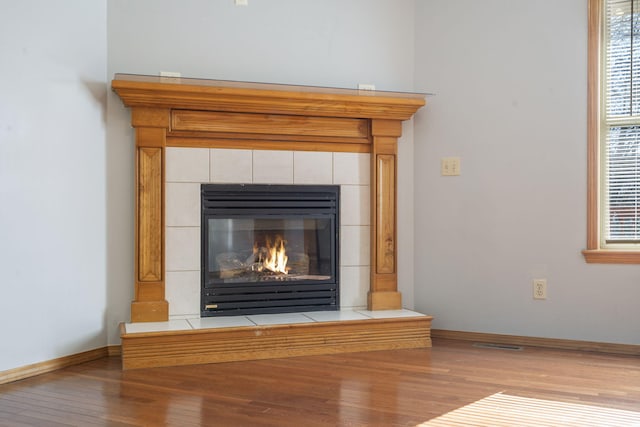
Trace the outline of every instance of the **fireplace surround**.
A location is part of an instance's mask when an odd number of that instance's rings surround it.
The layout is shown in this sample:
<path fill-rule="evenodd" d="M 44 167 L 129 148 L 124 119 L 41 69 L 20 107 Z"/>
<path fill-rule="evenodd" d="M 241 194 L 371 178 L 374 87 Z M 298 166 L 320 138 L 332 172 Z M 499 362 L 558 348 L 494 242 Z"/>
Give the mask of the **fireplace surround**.
<path fill-rule="evenodd" d="M 263 150 L 284 150 L 370 153 L 371 185 L 371 271 L 367 305 L 370 310 L 398 309 L 403 307 L 397 285 L 397 235 L 396 231 L 397 143 L 403 120 L 408 120 L 425 102 L 422 94 L 322 88 L 116 74 L 111 86 L 130 109 L 135 130 L 136 163 L 135 287 L 131 310 L 131 322 L 164 321 L 168 319 L 168 303 L 165 298 L 165 152 L 168 147 L 179 147 Z"/>

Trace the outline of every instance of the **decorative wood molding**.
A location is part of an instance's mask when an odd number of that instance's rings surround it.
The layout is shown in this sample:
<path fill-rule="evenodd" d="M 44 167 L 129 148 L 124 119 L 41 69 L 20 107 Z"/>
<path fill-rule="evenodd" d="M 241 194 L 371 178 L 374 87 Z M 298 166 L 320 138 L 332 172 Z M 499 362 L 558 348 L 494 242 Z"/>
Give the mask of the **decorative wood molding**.
<path fill-rule="evenodd" d="M 594 250 L 583 250 L 582 253 L 587 263 L 617 264 L 640 264 L 640 251 L 625 251 L 601 249 L 596 249 Z"/>
<path fill-rule="evenodd" d="M 369 308 L 373 310 L 401 308 L 401 296 L 397 289 L 397 140 L 401 135 L 401 122 L 410 118 L 425 102 L 425 96 L 421 94 L 324 88 L 116 74 L 111 87 L 132 110 L 132 125 L 136 130 L 137 163 L 136 180 L 136 265 L 135 298 L 131 307 L 133 322 L 168 320 L 168 305 L 164 295 L 164 153 L 165 146 L 349 152 L 371 153 L 372 185 L 371 209 L 372 215 L 371 286 L 368 298 Z"/>
<path fill-rule="evenodd" d="M 226 81 L 184 78 L 171 78 L 121 74 L 116 75 L 111 85 L 128 107 L 163 108 L 192 110 L 294 115 L 299 116 L 342 117 L 380 119 L 408 120 L 425 102 L 423 94 L 375 91 L 366 91 L 343 89 Z"/>
<path fill-rule="evenodd" d="M 163 187 L 162 183 L 163 171 L 163 148 L 157 148 L 139 147 L 138 152 L 138 176 L 139 180 L 137 189 L 138 211 L 138 244 L 139 248 L 138 261 L 138 280 L 142 282 L 152 282 L 162 280 L 163 276 L 163 200 Z"/>
<path fill-rule="evenodd" d="M 242 133 L 264 135 L 306 135 L 312 137 L 334 137 L 367 139 L 369 135 L 368 121 L 364 119 L 302 116 L 265 114 L 229 113 L 223 112 L 174 110 L 171 114 L 171 131 L 193 131 L 227 133 Z"/>
<path fill-rule="evenodd" d="M 243 138 L 239 136 L 235 139 L 231 138 L 217 137 L 204 138 L 200 137 L 184 137 L 174 132 L 172 135 L 167 137 L 167 147 L 188 147 L 255 150 L 255 149 L 268 150 L 291 150 L 294 146 L 296 151 L 350 152 L 355 153 L 371 153 L 370 140 L 365 142 L 355 141 L 344 142 L 338 141 L 324 141 L 319 137 L 311 141 L 303 137 L 274 139 L 269 136 L 262 135 L 260 140 L 255 137 Z"/>
<path fill-rule="evenodd" d="M 438 338 L 485 343 L 538 347 L 557 349 L 596 352 L 637 356 L 640 356 L 640 345 L 608 343 L 574 340 L 546 338 L 519 336 L 485 333 L 432 329 L 431 334 L 432 338 Z"/>
<path fill-rule="evenodd" d="M 122 349 L 121 345 L 112 345 L 107 347 L 108 356 L 110 357 L 114 356 L 112 357 L 118 356 L 118 357 L 122 355 Z"/>
<path fill-rule="evenodd" d="M 122 353 L 123 369 L 130 369 L 237 361 L 365 351 L 431 347 L 430 328 L 432 316 L 417 316 L 401 318 L 360 320 L 339 322 L 326 322 L 246 327 L 203 329 L 197 330 L 142 333 L 126 333 L 124 324 L 121 325 Z"/>
<path fill-rule="evenodd" d="M 600 112 L 600 56 L 601 6 L 601 0 L 589 0 L 588 7 L 588 34 L 587 117 L 587 237 L 587 251 L 598 250 L 600 246 L 599 239 L 599 168 L 600 156 L 599 152 Z M 590 257 L 591 261 L 587 257 L 587 262 L 598 262 L 596 257 Z"/>
<path fill-rule="evenodd" d="M 397 290 L 397 139 L 401 134 L 401 122 L 393 120 L 372 120 L 373 147 L 371 155 L 371 260 L 370 289 L 367 300 L 369 310 L 375 310 L 398 309 L 402 308 L 401 295 Z"/>
<path fill-rule="evenodd" d="M 602 78 L 601 61 L 601 37 L 603 22 L 603 2 L 599 0 L 588 0 L 588 48 L 587 83 L 587 235 L 586 248 L 582 253 L 587 263 L 616 264 L 640 264 L 640 251 L 616 249 L 605 249 L 601 247 L 600 200 L 600 182 L 601 178 L 600 169 L 601 158 L 600 154 L 601 122 L 601 82 Z"/>
<path fill-rule="evenodd" d="M 0 372 L 0 384 L 3 384 L 28 378 L 50 372 L 67 367 L 99 359 L 111 355 L 111 347 L 100 348 L 58 358 L 38 363 L 28 365 Z"/>

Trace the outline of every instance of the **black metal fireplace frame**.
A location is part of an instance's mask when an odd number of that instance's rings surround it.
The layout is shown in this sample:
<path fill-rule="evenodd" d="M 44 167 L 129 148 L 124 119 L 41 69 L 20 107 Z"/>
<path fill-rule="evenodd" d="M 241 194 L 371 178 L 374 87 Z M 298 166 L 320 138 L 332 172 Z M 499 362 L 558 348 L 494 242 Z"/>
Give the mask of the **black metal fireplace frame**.
<path fill-rule="evenodd" d="M 339 215 L 340 187 L 333 185 L 279 185 L 257 184 L 201 184 L 201 317 L 255 314 L 283 313 L 339 309 Z M 207 283 L 208 241 L 208 218 L 249 218 L 257 216 L 264 218 L 282 218 L 294 215 L 309 218 L 323 218 L 331 220 L 331 279 L 319 281 L 299 280 L 292 282 L 272 282 L 257 284 L 251 282 L 241 283 L 217 283 L 213 285 Z"/>

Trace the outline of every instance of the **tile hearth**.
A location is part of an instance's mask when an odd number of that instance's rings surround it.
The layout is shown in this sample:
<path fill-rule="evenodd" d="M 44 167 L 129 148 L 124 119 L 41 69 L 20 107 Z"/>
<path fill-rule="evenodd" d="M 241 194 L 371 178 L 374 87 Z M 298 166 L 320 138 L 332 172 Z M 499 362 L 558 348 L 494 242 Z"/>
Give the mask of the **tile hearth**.
<path fill-rule="evenodd" d="M 170 320 L 166 322 L 148 322 L 126 323 L 125 328 L 127 334 L 207 329 L 241 327 L 250 327 L 270 325 L 280 325 L 325 322 L 340 322 L 357 320 L 402 318 L 407 317 L 426 316 L 423 314 L 405 309 L 400 310 L 389 310 L 379 311 L 357 310 L 323 311 L 295 313 L 271 314 L 199 318 Z"/>
<path fill-rule="evenodd" d="M 430 330 L 432 317 L 410 310 L 403 309 L 374 311 L 362 310 L 350 310 L 220 317 L 175 319 L 164 322 L 121 323 L 122 353 L 123 369 L 130 369 L 238 361 L 351 352 L 406 348 L 422 348 L 431 346 Z"/>

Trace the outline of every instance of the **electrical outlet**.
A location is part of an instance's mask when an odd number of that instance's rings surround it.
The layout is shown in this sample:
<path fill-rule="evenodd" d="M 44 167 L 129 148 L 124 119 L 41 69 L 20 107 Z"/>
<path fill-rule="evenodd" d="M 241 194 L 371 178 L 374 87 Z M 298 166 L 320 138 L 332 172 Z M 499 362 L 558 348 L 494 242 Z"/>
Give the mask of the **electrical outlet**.
<path fill-rule="evenodd" d="M 534 279 L 533 282 L 533 298 L 543 300 L 547 299 L 547 280 L 545 279 Z"/>

